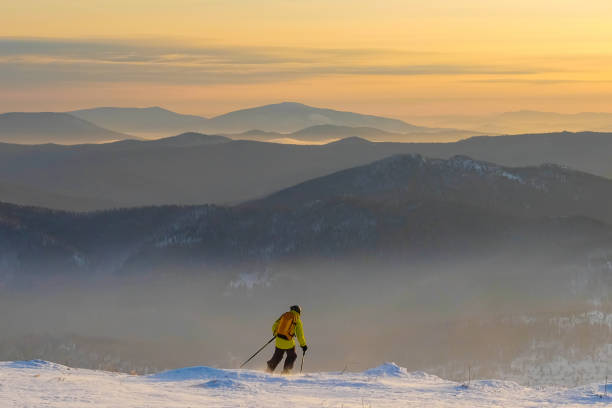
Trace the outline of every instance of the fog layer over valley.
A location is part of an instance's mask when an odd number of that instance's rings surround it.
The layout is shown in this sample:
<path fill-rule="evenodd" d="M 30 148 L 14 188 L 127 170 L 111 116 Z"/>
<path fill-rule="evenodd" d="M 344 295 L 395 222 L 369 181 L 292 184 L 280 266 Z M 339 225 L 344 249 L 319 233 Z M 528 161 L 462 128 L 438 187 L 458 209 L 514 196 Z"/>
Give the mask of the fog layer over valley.
<path fill-rule="evenodd" d="M 271 337 L 271 324 L 289 304 L 301 303 L 309 348 L 307 370 L 360 370 L 390 359 L 411 370 L 424 370 L 447 378 L 463 380 L 469 365 L 475 376 L 518 380 L 526 384 L 552 383 L 570 385 L 601 380 L 611 357 L 612 309 L 609 296 L 612 272 L 611 180 L 555 165 L 513 168 L 455 155 L 446 161 L 417 155 L 399 155 L 302 183 L 258 200 L 232 206 L 160 206 L 86 213 L 73 213 L 4 204 L 0 206 L 1 309 L 12 311 L 1 318 L 0 359 L 44 358 L 78 366 L 143 372 L 194 364 L 235 367 Z M 258 358 L 253 367 L 263 367 L 264 357 Z"/>

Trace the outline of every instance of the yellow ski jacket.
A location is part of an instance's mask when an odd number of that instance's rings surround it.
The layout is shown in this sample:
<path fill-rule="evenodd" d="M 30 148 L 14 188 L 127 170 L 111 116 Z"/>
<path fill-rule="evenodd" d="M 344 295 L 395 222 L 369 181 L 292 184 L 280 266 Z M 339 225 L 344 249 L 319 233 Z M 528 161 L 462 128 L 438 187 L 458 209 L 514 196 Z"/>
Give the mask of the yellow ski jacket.
<path fill-rule="evenodd" d="M 291 310 L 291 314 L 292 312 L 296 318 L 295 335 L 299 342 L 300 346 L 304 347 L 306 344 L 306 340 L 304 336 L 302 322 L 299 314 L 295 311 Z M 295 343 L 294 338 L 287 340 L 277 337 L 276 338 L 276 347 L 284 350 L 291 349 L 295 347 Z M 280 316 L 275 322 L 272 327 L 273 335 L 276 336 L 278 327 L 280 320 Z"/>

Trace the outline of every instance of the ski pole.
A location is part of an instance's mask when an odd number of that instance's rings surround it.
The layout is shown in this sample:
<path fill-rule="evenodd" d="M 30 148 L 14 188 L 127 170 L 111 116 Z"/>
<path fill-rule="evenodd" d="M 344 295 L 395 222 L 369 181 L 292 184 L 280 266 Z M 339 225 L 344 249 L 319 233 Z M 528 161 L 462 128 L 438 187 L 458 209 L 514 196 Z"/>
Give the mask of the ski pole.
<path fill-rule="evenodd" d="M 303 351 L 303 353 L 301 361 L 300 373 L 302 373 L 304 361 L 305 351 Z"/>
<path fill-rule="evenodd" d="M 272 337 L 267 343 L 258 350 L 247 360 L 243 363 L 241 364 L 240 369 L 250 361 L 258 354 L 269 344 L 273 341 L 275 340 L 276 336 Z"/>

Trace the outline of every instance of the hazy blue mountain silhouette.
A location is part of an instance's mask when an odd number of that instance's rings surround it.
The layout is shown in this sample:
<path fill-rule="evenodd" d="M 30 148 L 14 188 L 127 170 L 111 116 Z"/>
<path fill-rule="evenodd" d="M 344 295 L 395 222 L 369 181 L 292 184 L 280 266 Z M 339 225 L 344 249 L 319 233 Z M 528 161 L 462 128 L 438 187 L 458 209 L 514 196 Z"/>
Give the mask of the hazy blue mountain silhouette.
<path fill-rule="evenodd" d="M 207 125 L 210 130 L 217 132 L 239 132 L 254 129 L 259 129 L 264 131 L 291 132 L 317 125 L 331 125 L 357 127 L 370 127 L 389 132 L 398 132 L 402 133 L 417 129 L 418 127 L 396 119 L 391 119 L 378 116 L 358 114 L 357 113 L 317 108 L 294 102 L 284 102 L 278 104 L 274 104 L 231 112 L 226 114 L 211 118 Z"/>
<path fill-rule="evenodd" d="M 463 138 L 478 135 L 478 132 L 466 131 L 454 129 L 416 128 L 406 133 L 399 133 L 389 132 L 370 127 L 356 127 L 333 125 L 315 125 L 290 133 L 268 132 L 260 130 L 251 130 L 246 132 L 235 134 L 226 134 L 234 139 L 244 139 L 264 141 L 285 140 L 296 140 L 302 142 L 321 142 L 350 137 L 359 137 L 367 139 L 371 141 L 392 142 L 426 142 L 434 140 L 437 142 L 443 142 L 456 141 Z"/>
<path fill-rule="evenodd" d="M 135 108 L 109 107 L 100 107 L 96 108 L 77 110 L 68 113 L 78 117 L 109 129 L 119 129 L 123 132 L 130 133 L 170 133 L 196 131 L 204 129 L 208 119 L 199 116 L 179 114 L 159 107 Z"/>
<path fill-rule="evenodd" d="M 241 133 L 228 135 L 235 139 L 251 139 L 265 141 L 287 138 L 303 141 L 311 141 L 315 142 L 328 141 L 332 139 L 351 137 L 360 137 L 373 140 L 380 138 L 387 138 L 393 136 L 403 136 L 402 134 L 387 132 L 379 129 L 367 127 L 356 127 L 333 125 L 315 125 L 289 133 L 269 132 L 256 129 Z"/>
<path fill-rule="evenodd" d="M 15 112 L 11 113 L 0 114 L 0 141 L 14 143 L 63 143 L 67 144 L 76 143 L 94 143 L 129 138 L 128 135 L 103 128 L 87 121 L 66 113 L 44 112 Z"/>
<path fill-rule="evenodd" d="M 170 134 L 192 132 L 219 133 L 229 135 L 233 138 L 245 138 L 263 140 L 286 138 L 294 138 L 303 141 L 321 141 L 353 136 L 365 137 L 374 140 L 403 141 L 432 140 L 456 140 L 462 137 L 477 135 L 477 132 L 449 129 L 430 128 L 411 125 L 400 120 L 328 109 L 317 108 L 297 103 L 286 102 L 236 111 L 208 119 L 200 116 L 179 114 L 160 107 L 134 108 L 110 107 L 102 107 L 31 117 L 31 123 L 0 123 L 0 134 L 7 133 L 37 135 L 38 139 L 24 140 L 6 138 L 1 140 L 11 142 L 85 143 L 139 136 L 150 138 L 161 137 Z M 63 114 L 65 123 L 70 117 L 83 120 L 78 128 L 78 123 L 56 124 Z M 108 129 L 109 135 L 104 140 L 96 137 L 104 129 Z M 73 137 L 82 133 L 89 137 Z M 89 128 L 85 127 L 85 122 L 89 123 Z"/>
<path fill-rule="evenodd" d="M 103 107 L 73 111 L 69 113 L 107 128 L 130 133 L 149 133 L 200 131 L 211 133 L 240 133 L 255 129 L 272 132 L 287 133 L 318 125 L 327 125 L 376 128 L 384 131 L 401 133 L 428 129 L 408 124 L 400 120 L 329 109 L 323 109 L 292 102 L 285 102 L 235 111 L 211 118 L 191 115 L 182 115 L 159 107 L 135 108 Z"/>

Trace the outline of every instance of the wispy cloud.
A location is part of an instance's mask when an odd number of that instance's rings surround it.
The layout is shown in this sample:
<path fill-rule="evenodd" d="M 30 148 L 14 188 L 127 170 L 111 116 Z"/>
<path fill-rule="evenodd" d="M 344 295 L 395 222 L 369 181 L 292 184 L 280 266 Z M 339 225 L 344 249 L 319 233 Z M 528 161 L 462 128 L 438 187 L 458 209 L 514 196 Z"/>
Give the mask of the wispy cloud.
<path fill-rule="evenodd" d="M 428 57 L 440 58 L 434 53 L 428 54 L 398 50 L 370 49 L 333 49 L 270 47 L 210 46 L 161 45 L 142 42 L 102 40 L 73 40 L 17 38 L 0 38 L 0 83 L 17 85 L 83 81 L 92 82 L 148 82 L 178 84 L 206 84 L 276 82 L 318 76 L 345 75 L 392 76 L 441 75 L 459 76 L 478 75 L 523 75 L 540 73 L 536 70 L 521 67 L 451 63 L 439 62 L 427 64 Z"/>

